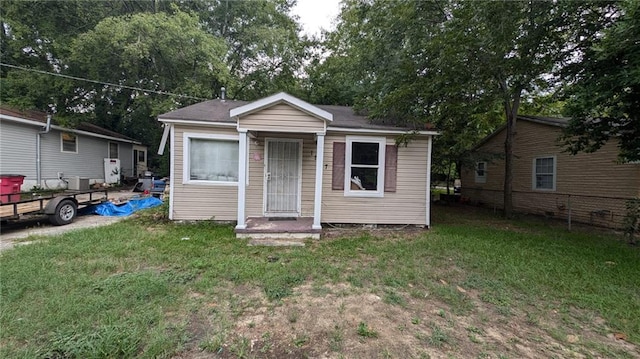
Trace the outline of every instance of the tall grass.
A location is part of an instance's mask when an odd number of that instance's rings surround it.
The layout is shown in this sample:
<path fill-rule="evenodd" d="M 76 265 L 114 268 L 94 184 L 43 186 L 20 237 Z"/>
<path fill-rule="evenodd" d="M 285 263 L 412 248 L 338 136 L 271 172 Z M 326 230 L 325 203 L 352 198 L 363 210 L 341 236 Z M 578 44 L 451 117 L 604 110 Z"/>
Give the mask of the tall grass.
<path fill-rule="evenodd" d="M 402 306 L 406 302 L 403 293 L 419 295 L 427 291 L 449 305 L 454 314 L 470 314 L 474 308 L 473 302 L 457 286 L 477 290 L 482 300 L 501 309 L 505 315 L 525 307 L 572 309 L 604 318 L 612 329 L 626 333 L 630 341 L 640 344 L 640 253 L 613 235 L 584 232 L 570 233 L 556 226 L 534 221 L 506 221 L 483 214 L 469 214 L 456 220 L 456 208 L 448 208 L 449 215 L 436 219 L 435 229 L 401 239 L 363 234 L 339 239 L 314 242 L 303 248 L 248 247 L 245 241 L 235 239 L 232 228 L 208 223 L 190 224 L 152 223 L 141 220 L 128 220 L 106 227 L 75 232 L 4 252 L 0 258 L 0 357 L 49 358 L 170 357 L 190 342 L 188 327 L 191 314 L 202 304 L 191 294 L 200 293 L 219 302 L 234 302 L 243 285 L 258 288 L 268 300 L 275 302 L 291 294 L 296 286 L 309 282 L 319 287 L 327 283 L 348 282 L 355 286 L 379 293 L 389 303 Z"/>

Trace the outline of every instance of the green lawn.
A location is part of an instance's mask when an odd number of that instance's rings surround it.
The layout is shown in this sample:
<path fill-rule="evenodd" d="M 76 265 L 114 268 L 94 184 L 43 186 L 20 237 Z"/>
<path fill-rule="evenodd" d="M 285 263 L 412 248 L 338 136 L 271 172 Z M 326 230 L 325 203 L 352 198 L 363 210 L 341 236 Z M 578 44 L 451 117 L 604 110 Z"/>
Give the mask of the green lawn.
<path fill-rule="evenodd" d="M 536 220 L 506 221 L 487 213 L 456 207 L 434 207 L 434 229 L 417 233 L 385 232 L 382 236 L 363 233 L 307 243 L 303 248 L 248 247 L 245 241 L 235 239 L 232 227 L 207 223 L 191 224 L 158 223 L 150 213 L 106 227 L 75 232 L 6 251 L 0 255 L 0 358 L 145 358 L 168 357 L 197 350 L 224 357 L 278 357 L 317 356 L 327 350 L 335 357 L 369 357 L 363 352 L 350 352 L 345 342 L 352 333 L 360 342 L 383 342 L 385 333 L 360 320 L 350 329 L 347 324 L 337 324 L 322 343 L 310 329 L 296 334 L 289 349 L 279 347 L 273 330 L 262 333 L 260 350 L 254 349 L 254 343 L 234 329 L 249 310 L 265 306 L 264 316 L 274 315 L 296 302 L 298 288 L 309 285 L 314 298 L 375 294 L 388 306 L 411 314 L 402 334 L 415 327 L 409 338 L 425 348 L 415 348 L 416 357 L 429 357 L 429 350 L 442 350 L 455 357 L 519 357 L 515 344 L 538 345 L 535 337 L 514 339 L 513 349 L 482 340 L 484 324 L 508 325 L 513 320 L 586 356 L 633 357 L 640 356 L 640 250 L 605 232 L 578 230 L 570 233 L 557 224 Z M 588 331 L 603 340 L 582 340 L 577 344 L 566 337 L 573 332 Z M 286 308 L 287 325 L 301 324 L 302 312 Z M 618 332 L 627 337 L 627 347 L 618 347 L 605 339 Z M 405 357 L 391 345 L 377 351 L 379 357 Z M 440 306 L 435 315 L 418 311 L 428 300 Z M 246 331 L 260 324 L 255 320 L 247 323 Z M 338 293 L 337 285 L 349 290 Z M 463 337 L 455 329 L 467 330 Z"/>

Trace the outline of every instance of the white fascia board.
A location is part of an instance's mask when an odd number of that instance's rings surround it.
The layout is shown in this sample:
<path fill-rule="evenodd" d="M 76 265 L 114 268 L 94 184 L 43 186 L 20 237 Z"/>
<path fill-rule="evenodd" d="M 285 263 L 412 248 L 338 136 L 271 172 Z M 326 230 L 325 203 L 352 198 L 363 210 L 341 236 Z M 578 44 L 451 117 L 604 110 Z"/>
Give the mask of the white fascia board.
<path fill-rule="evenodd" d="M 402 134 L 411 133 L 411 130 L 387 130 L 373 129 L 351 128 L 327 127 L 327 131 L 342 132 L 362 133 L 379 134 Z M 432 136 L 439 135 L 440 133 L 436 131 L 416 131 L 417 134 L 421 135 L 425 135 Z"/>
<path fill-rule="evenodd" d="M 87 136 L 111 140 L 112 141 L 129 143 L 141 145 L 142 143 L 138 141 L 132 140 L 128 140 L 120 138 L 95 133 L 91 132 L 68 128 L 56 125 L 51 125 L 51 129 L 54 129 L 60 131 L 74 133 Z M 40 127 L 46 127 L 46 124 L 38 121 L 34 121 L 15 117 L 6 115 L 0 115 L 0 119 L 3 119 L 20 123 L 25 124 L 32 125 Z"/>
<path fill-rule="evenodd" d="M 171 124 L 186 124 L 203 126 L 218 127 L 235 127 L 237 126 L 235 122 L 231 123 L 232 122 L 216 122 L 208 121 L 188 120 L 174 119 L 162 118 L 158 118 L 159 122 Z"/>
<path fill-rule="evenodd" d="M 306 132 L 306 131 L 295 130 L 285 129 L 279 129 L 275 132 L 282 133 L 286 133 L 307 134 L 324 135 L 327 133 L 323 131 L 319 131 L 315 130 Z M 237 130 L 240 132 L 273 132 L 275 131 L 273 129 L 265 128 L 250 128 L 250 129 L 238 126 L 237 125 Z"/>
<path fill-rule="evenodd" d="M 232 118 L 248 114 L 271 106 L 280 103 L 284 102 L 303 111 L 329 122 L 333 121 L 333 115 L 330 113 L 304 101 L 283 92 L 276 94 L 250 103 L 230 110 L 230 115 Z"/>
<path fill-rule="evenodd" d="M 0 119 L 2 119 L 16 122 L 24 124 L 36 126 L 41 127 L 46 127 L 46 123 L 44 123 L 37 121 L 30 120 L 12 116 L 7 115 L 3 114 L 0 114 Z"/>
<path fill-rule="evenodd" d="M 112 141 L 130 143 L 139 145 L 143 144 L 141 142 L 133 140 L 128 140 L 114 137 L 106 135 L 103 135 L 85 131 L 72 129 L 67 128 L 54 125 L 50 127 L 57 130 L 66 132 L 70 132 L 87 136 L 92 137 L 107 139 Z"/>

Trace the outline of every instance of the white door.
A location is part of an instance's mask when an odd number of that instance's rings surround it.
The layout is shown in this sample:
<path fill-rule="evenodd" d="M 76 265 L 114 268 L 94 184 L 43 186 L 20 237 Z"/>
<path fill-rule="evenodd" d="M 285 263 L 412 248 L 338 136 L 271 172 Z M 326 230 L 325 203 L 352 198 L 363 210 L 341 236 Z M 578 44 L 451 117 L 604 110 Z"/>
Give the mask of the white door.
<path fill-rule="evenodd" d="M 120 169 L 121 171 L 120 164 L 120 160 L 118 159 L 105 158 L 104 161 L 105 183 L 111 184 L 116 183 L 120 183 L 121 174 Z"/>
<path fill-rule="evenodd" d="M 264 208 L 265 216 L 299 216 L 300 212 L 301 168 L 301 156 L 302 142 L 299 140 L 277 139 L 266 139 L 265 170 L 264 201 Z"/>

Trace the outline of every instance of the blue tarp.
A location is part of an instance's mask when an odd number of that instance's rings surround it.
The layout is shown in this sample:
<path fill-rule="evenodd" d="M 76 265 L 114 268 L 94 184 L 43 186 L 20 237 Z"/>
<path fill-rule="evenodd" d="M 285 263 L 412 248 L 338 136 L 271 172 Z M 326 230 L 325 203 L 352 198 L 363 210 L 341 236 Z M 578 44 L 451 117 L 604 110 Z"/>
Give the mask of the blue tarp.
<path fill-rule="evenodd" d="M 148 198 L 135 199 L 131 199 L 127 202 L 121 205 L 117 205 L 113 203 L 108 202 L 95 206 L 93 213 L 104 216 L 127 216 L 139 210 L 160 206 L 163 202 L 159 199 L 155 197 L 146 197 Z"/>

